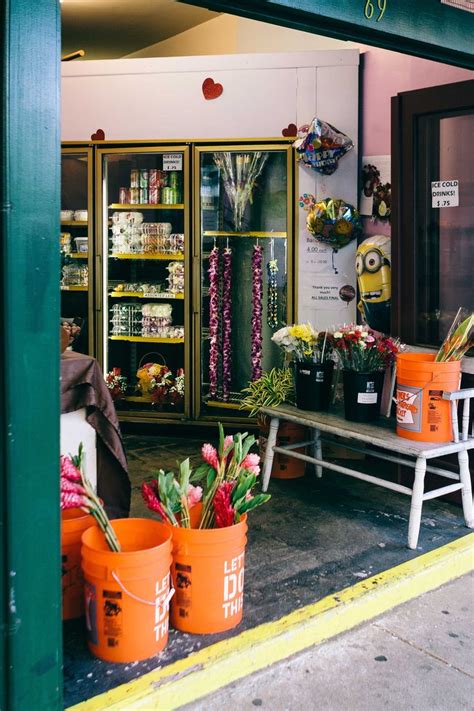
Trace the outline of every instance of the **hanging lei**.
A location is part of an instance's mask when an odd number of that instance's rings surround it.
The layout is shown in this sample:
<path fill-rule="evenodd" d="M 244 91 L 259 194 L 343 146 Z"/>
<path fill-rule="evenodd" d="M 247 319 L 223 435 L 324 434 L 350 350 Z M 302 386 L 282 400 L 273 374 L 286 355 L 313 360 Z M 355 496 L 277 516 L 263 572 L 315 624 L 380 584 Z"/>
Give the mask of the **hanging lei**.
<path fill-rule="evenodd" d="M 278 325 L 278 303 L 277 280 L 278 265 L 276 259 L 271 259 L 267 264 L 267 276 L 268 280 L 267 289 L 267 323 L 270 328 L 276 328 Z"/>
<path fill-rule="evenodd" d="M 222 290 L 222 379 L 223 400 L 226 402 L 229 399 L 232 373 L 231 372 L 232 363 L 231 336 L 232 325 L 231 321 L 232 299 L 231 286 L 232 288 L 232 250 L 228 247 L 224 249 L 223 258 L 222 279 L 223 283 Z"/>
<path fill-rule="evenodd" d="M 262 269 L 263 251 L 260 246 L 255 245 L 253 249 L 252 262 L 252 275 L 253 279 L 252 296 L 253 300 L 252 305 L 251 342 L 252 382 L 261 377 L 262 373 L 262 311 L 263 289 Z"/>
<path fill-rule="evenodd" d="M 219 247 L 214 247 L 211 252 L 209 258 L 209 297 L 209 320 L 210 342 L 209 367 L 209 397 L 212 399 L 216 398 L 217 393 L 218 373 L 219 341 Z"/>

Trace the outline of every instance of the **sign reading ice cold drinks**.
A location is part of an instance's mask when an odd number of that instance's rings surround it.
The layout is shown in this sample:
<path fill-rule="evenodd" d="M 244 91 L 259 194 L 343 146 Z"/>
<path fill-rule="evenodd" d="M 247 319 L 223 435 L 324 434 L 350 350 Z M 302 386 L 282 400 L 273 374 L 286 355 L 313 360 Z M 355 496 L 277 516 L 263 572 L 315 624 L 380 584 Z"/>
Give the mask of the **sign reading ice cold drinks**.
<path fill-rule="evenodd" d="M 432 208 L 454 207 L 459 205 L 459 180 L 447 180 L 445 181 L 435 181 L 431 182 Z"/>
<path fill-rule="evenodd" d="M 163 154 L 163 171 L 182 171 L 182 154 Z"/>

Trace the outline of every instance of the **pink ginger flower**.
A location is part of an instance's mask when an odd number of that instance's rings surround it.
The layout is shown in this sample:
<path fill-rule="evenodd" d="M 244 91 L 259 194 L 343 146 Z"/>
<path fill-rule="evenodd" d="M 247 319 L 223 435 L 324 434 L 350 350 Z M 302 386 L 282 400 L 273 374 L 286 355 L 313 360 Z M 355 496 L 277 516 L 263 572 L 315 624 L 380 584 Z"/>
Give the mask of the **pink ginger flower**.
<path fill-rule="evenodd" d="M 187 496 L 187 500 L 190 510 L 194 506 L 201 501 L 202 497 L 203 491 L 202 487 L 198 486 L 194 486 L 190 484 L 188 488 Z"/>
<path fill-rule="evenodd" d="M 62 510 L 73 508 L 82 508 L 87 507 L 88 509 L 89 502 L 87 498 L 78 494 L 69 492 L 61 492 L 60 497 L 60 506 Z"/>
<path fill-rule="evenodd" d="M 259 467 L 260 458 L 258 454 L 254 453 L 249 453 L 242 462 L 242 468 L 258 476 L 260 473 L 260 465 Z"/>
<path fill-rule="evenodd" d="M 224 441 L 224 453 L 232 444 L 233 446 L 233 437 L 230 435 L 226 435 Z"/>
<path fill-rule="evenodd" d="M 217 452 L 215 448 L 211 444 L 207 443 L 202 446 L 201 452 L 203 460 L 211 466 L 217 471 L 219 467 L 219 462 Z"/>
<path fill-rule="evenodd" d="M 156 480 L 149 483 L 143 482 L 141 488 L 143 499 L 148 509 L 156 513 L 165 521 L 169 520 L 161 503 L 158 497 L 158 484 Z"/>
<path fill-rule="evenodd" d="M 81 482 L 81 473 L 68 457 L 61 455 L 60 460 L 60 471 L 61 477 L 73 482 Z"/>
<path fill-rule="evenodd" d="M 65 478 L 61 478 L 60 483 L 60 491 L 66 493 L 74 493 L 80 495 L 86 495 L 85 489 L 80 485 Z"/>
<path fill-rule="evenodd" d="M 219 485 L 213 500 L 213 506 L 214 510 L 216 527 L 221 528 L 230 526 L 234 524 L 235 516 L 235 510 L 232 506 L 231 497 L 235 482 L 225 481 Z"/>

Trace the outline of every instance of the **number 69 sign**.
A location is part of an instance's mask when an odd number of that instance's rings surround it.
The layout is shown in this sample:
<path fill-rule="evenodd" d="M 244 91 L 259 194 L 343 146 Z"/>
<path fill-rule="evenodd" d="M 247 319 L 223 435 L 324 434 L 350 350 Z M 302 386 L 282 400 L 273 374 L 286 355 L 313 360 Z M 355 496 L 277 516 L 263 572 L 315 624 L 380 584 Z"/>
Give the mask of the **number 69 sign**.
<path fill-rule="evenodd" d="M 377 23 L 382 19 L 385 13 L 387 5 L 387 0 L 379 0 L 375 3 L 370 0 L 365 0 L 364 12 L 366 19 L 370 20 L 374 17 L 375 7 L 376 5 L 378 9 L 378 16 L 376 19 Z"/>

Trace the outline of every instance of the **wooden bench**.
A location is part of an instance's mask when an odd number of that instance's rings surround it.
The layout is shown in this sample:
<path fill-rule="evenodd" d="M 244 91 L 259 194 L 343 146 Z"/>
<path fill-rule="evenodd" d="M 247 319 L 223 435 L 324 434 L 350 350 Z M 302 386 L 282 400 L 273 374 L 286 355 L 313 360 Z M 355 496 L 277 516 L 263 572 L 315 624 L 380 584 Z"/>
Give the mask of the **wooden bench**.
<path fill-rule="evenodd" d="M 375 424 L 349 422 L 337 411 L 328 413 L 304 411 L 288 405 L 283 405 L 276 408 L 263 408 L 262 413 L 270 418 L 270 427 L 262 474 L 263 491 L 267 491 L 275 452 L 306 461 L 314 465 L 316 476 L 321 478 L 323 468 L 337 472 L 410 496 L 411 500 L 408 533 L 408 547 L 416 550 L 419 534 L 423 502 L 459 490 L 462 494 L 463 511 L 466 527 L 474 528 L 472 493 L 469 466 L 468 450 L 474 449 L 474 425 L 469 433 L 469 404 L 474 395 L 474 388 L 444 394 L 443 398 L 452 402 L 453 442 L 439 444 L 413 441 L 395 435 L 393 420 L 383 418 Z M 336 444 L 350 450 L 414 469 L 414 482 L 412 488 L 323 459 L 322 443 Z M 311 431 L 311 437 L 306 441 L 280 447 L 276 446 L 277 433 L 280 421 L 289 421 L 303 425 Z M 458 459 L 458 473 L 428 464 L 429 460 L 440 458 L 457 453 Z M 427 471 L 454 482 L 428 492 L 424 492 L 424 479 Z M 462 427 L 459 433 L 457 410 L 459 401 L 463 401 Z M 311 446 L 311 456 L 293 450 Z"/>

